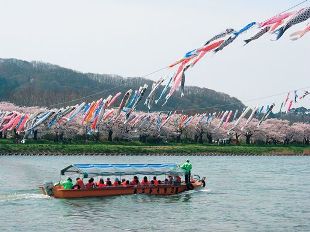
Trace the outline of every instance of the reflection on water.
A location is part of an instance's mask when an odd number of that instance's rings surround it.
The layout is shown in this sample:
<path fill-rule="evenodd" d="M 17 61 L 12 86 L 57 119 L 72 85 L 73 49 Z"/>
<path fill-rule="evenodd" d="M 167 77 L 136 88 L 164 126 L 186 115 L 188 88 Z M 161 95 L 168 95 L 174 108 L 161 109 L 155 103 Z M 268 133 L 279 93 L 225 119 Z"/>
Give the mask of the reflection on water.
<path fill-rule="evenodd" d="M 37 187 L 46 181 L 59 180 L 59 173 L 60 169 L 72 163 L 138 163 L 183 162 L 186 157 L 116 157 L 1 157 L 0 180 L 0 231 L 63 231 L 72 229 L 90 231 L 187 231 L 192 230 L 203 231 L 207 230 L 212 231 L 310 231 L 310 204 L 309 200 L 310 192 L 310 178 L 309 157 L 192 157 L 191 161 L 197 174 L 208 177 L 207 188 L 200 191 L 191 191 L 171 196 L 130 195 L 101 198 L 67 199 L 55 199 L 41 195 Z"/>
<path fill-rule="evenodd" d="M 69 214 L 65 216 L 76 216 L 78 215 L 82 217 L 89 218 L 89 215 L 99 215 L 103 212 L 112 210 L 110 208 L 112 204 L 118 206 L 117 209 L 118 212 L 123 211 L 127 211 L 128 202 L 134 206 L 139 206 L 139 209 L 135 209 L 140 211 L 144 208 L 147 212 L 155 206 L 153 205 L 165 205 L 180 204 L 184 202 L 190 203 L 193 194 L 198 193 L 198 191 L 193 191 L 190 193 L 183 193 L 178 195 L 168 196 L 141 195 L 134 195 L 116 196 L 100 198 L 92 198 L 70 199 L 58 199 L 59 203 Z M 107 215 L 112 219 L 118 217 L 113 217 L 113 215 Z M 143 205 L 143 208 L 140 207 Z"/>

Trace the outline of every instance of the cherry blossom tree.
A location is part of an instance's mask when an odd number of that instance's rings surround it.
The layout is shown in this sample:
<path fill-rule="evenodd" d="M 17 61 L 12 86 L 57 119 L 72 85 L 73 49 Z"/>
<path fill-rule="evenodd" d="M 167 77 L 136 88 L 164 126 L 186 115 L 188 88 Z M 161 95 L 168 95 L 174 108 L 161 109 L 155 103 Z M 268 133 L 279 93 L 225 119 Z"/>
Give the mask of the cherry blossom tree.
<path fill-rule="evenodd" d="M 95 127 L 91 125 L 92 121 L 85 123 L 83 120 L 84 115 L 81 111 L 73 120 L 69 121 L 64 117 L 52 126 L 48 126 L 48 122 L 55 116 L 59 109 L 49 109 L 38 107 L 20 107 L 10 103 L 4 102 L 0 102 L 0 138 L 4 136 L 15 138 L 19 137 L 40 138 L 45 138 L 60 142 L 64 142 L 65 140 L 80 139 L 84 138 L 85 140 L 92 139 L 98 141 L 106 140 L 110 141 L 115 140 L 139 140 L 143 142 L 175 141 L 180 142 L 188 140 L 198 143 L 202 143 L 206 142 L 211 143 L 215 142 L 222 143 L 231 141 L 237 144 L 243 142 L 247 144 L 266 142 L 264 143 L 281 144 L 301 143 L 309 145 L 310 135 L 310 123 L 292 123 L 288 120 L 272 119 L 267 119 L 259 126 L 259 119 L 254 118 L 248 122 L 246 118 L 241 119 L 238 125 L 234 127 L 234 122 L 225 122 L 222 118 L 214 117 L 209 121 L 205 114 L 187 115 L 179 113 L 169 114 L 161 112 L 146 113 L 144 112 L 133 112 L 128 119 L 123 111 L 119 116 L 115 111 L 108 109 L 111 114 L 99 122 Z M 53 112 L 44 122 L 34 128 L 31 127 L 37 117 L 48 111 Z M 16 127 L 23 114 L 28 114 L 29 118 L 22 131 L 16 131 Z"/>

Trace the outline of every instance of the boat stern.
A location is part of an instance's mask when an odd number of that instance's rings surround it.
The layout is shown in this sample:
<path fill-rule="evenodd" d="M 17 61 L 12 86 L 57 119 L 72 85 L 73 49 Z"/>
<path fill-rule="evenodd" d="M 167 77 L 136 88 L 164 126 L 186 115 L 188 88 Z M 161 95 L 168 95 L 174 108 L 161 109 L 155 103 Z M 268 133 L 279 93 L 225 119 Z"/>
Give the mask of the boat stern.
<path fill-rule="evenodd" d="M 54 184 L 51 182 L 47 182 L 43 184 L 44 185 L 39 186 L 39 190 L 40 188 L 42 192 L 44 195 L 50 196 L 53 196 L 53 190 Z"/>

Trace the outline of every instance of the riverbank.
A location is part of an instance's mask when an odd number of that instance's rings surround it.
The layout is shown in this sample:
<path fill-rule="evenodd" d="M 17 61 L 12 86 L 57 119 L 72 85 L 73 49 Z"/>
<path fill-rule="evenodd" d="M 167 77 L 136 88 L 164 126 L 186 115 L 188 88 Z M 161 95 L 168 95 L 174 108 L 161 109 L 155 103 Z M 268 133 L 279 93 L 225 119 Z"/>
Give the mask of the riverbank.
<path fill-rule="evenodd" d="M 60 144 L 41 142 L 43 143 L 16 144 L 9 142 L 2 142 L 0 144 L 0 155 L 65 155 L 63 154 L 72 155 L 124 155 L 128 154 L 155 155 L 310 155 L 310 146 L 271 146 L 263 145 L 265 146 L 251 145 L 221 145 L 189 144 L 176 144 L 154 145 L 149 144 L 147 145 L 140 143 L 105 143 L 75 144 Z"/>

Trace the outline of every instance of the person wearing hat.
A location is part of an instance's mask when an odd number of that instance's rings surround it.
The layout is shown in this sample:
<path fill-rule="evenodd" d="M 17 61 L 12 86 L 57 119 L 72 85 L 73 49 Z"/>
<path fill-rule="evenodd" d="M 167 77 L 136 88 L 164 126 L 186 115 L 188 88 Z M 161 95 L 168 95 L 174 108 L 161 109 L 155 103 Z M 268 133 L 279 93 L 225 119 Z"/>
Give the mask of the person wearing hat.
<path fill-rule="evenodd" d="M 117 178 L 115 178 L 115 182 L 114 180 L 113 186 L 119 186 L 119 179 Z"/>
<path fill-rule="evenodd" d="M 185 182 L 188 187 L 190 186 L 190 179 L 191 175 L 192 165 L 188 159 L 187 161 L 180 166 L 180 168 L 184 170 L 185 176 Z"/>

